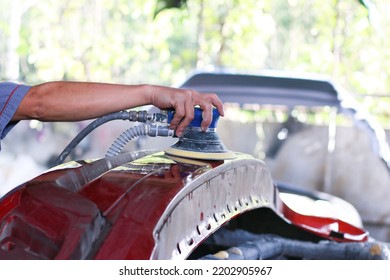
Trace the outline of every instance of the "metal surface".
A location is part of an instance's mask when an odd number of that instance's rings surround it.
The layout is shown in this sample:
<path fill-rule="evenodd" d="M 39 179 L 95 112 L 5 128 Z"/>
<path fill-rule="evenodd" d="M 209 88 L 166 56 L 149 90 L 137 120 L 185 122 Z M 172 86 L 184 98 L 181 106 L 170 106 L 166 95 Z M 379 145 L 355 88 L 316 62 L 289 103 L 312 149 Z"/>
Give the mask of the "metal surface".
<path fill-rule="evenodd" d="M 274 203 L 275 195 L 273 184 L 268 170 L 261 161 L 253 159 L 241 159 L 236 161 L 231 161 L 219 166 L 196 178 L 187 178 L 185 186 L 172 200 L 157 223 L 153 233 L 156 244 L 152 255 L 152 259 L 184 259 L 208 236 L 232 218 L 249 210 L 261 207 L 268 207 L 276 210 Z"/>
<path fill-rule="evenodd" d="M 162 152 L 127 163 L 123 163 L 136 157 L 123 155 L 126 160 L 121 160 L 114 164 L 104 159 L 88 163 L 84 162 L 70 163 L 46 173 L 22 185 L 0 200 L 0 259 L 185 259 L 192 250 L 213 232 L 235 216 L 258 207 L 274 207 L 274 188 L 268 171 L 262 162 L 243 155 L 232 161 L 175 161 L 166 157 Z"/>
<path fill-rule="evenodd" d="M 268 169 L 263 162 L 246 155 L 237 153 L 235 159 L 222 161 L 197 160 L 169 157 L 160 152 L 138 159 L 139 154 L 125 154 L 108 159 L 103 159 L 91 162 L 70 163 L 52 170 L 20 186 L 0 200 L 0 259 L 187 259 L 211 234 L 231 222 L 250 213 L 249 225 L 262 225 L 265 221 L 263 215 L 253 211 L 266 209 L 274 214 L 270 224 L 282 223 L 284 228 L 298 228 L 306 233 L 300 236 L 314 237 L 318 239 L 332 239 L 328 226 L 330 220 L 313 217 L 303 219 L 301 215 L 294 215 L 293 211 L 283 212 L 286 208 L 280 201 Z M 338 235 L 340 241 L 350 240 Z"/>
<path fill-rule="evenodd" d="M 56 184 L 67 189 L 72 191 L 76 191 L 80 189 L 84 186 L 103 175 L 105 173 L 111 170 L 124 164 L 135 160 L 152 154 L 158 152 L 155 150 L 148 150 L 144 151 L 129 152 L 121 154 L 114 156 L 102 158 L 87 164 L 77 166 L 78 168 L 69 169 L 65 174 L 61 176 L 56 179 Z"/>
<path fill-rule="evenodd" d="M 286 219 L 290 222 L 296 226 L 329 240 L 333 240 L 341 242 L 364 242 L 368 241 L 369 234 L 365 230 L 348 223 L 337 218 L 331 217 L 322 216 L 306 215 L 301 214 L 295 211 L 289 207 L 281 200 L 278 204 L 282 207 L 281 211 Z M 279 194 L 277 197 L 279 198 Z"/>

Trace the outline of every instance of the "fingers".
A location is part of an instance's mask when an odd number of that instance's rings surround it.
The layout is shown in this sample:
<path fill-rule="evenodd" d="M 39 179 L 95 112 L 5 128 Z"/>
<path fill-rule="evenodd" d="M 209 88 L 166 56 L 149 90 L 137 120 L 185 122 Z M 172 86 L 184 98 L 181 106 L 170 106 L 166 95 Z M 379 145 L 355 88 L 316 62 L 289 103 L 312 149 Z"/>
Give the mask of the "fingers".
<path fill-rule="evenodd" d="M 176 103 L 175 110 L 175 115 L 171 123 L 171 128 L 174 129 L 176 128 L 176 135 L 180 137 L 185 129 L 194 118 L 194 107 L 199 106 L 202 110 L 202 119 L 201 127 L 202 131 L 206 131 L 212 121 L 212 111 L 215 106 L 222 117 L 224 114 L 222 101 L 218 98 L 216 94 L 199 94 L 198 92 L 191 90 L 187 90 L 187 95 L 183 103 Z"/>
<path fill-rule="evenodd" d="M 217 108 L 218 111 L 221 116 L 224 116 L 223 105 L 222 101 L 218 98 L 216 94 L 204 94 L 203 96 L 202 94 L 203 100 L 203 102 L 198 102 L 200 103 L 199 105 L 203 112 L 202 117 L 203 121 L 202 122 L 201 127 L 203 131 L 206 131 L 212 121 L 213 113 L 212 111 L 214 107 Z"/>
<path fill-rule="evenodd" d="M 216 94 L 206 93 L 201 94 L 194 90 L 181 89 L 159 86 L 152 86 L 150 101 L 151 104 L 161 109 L 167 109 L 174 108 L 175 112 L 174 116 L 170 124 L 170 129 L 175 130 L 176 135 L 180 137 L 186 128 L 194 118 L 194 107 L 199 106 L 202 110 L 202 117 L 201 130 L 206 131 L 212 121 L 212 111 L 215 106 L 221 116 L 224 116 L 223 104 Z"/>
<path fill-rule="evenodd" d="M 220 100 L 216 94 L 209 94 L 210 102 L 210 103 L 218 109 L 218 111 L 221 116 L 224 116 L 223 104 L 221 100 Z"/>
<path fill-rule="evenodd" d="M 175 112 L 174 117 L 171 122 L 171 129 L 175 129 L 175 131 L 176 135 L 180 137 L 183 133 L 185 129 L 192 120 L 194 117 L 194 108 L 193 101 L 191 100 L 185 100 L 184 103 L 178 104 L 179 105 L 175 107 Z"/>

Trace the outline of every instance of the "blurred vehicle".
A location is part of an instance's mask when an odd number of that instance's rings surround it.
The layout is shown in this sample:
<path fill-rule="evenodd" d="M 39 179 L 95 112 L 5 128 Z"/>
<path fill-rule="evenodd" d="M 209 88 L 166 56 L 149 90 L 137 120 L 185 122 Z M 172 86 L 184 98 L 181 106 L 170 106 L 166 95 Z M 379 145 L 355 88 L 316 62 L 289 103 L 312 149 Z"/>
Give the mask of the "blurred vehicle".
<path fill-rule="evenodd" d="M 226 116 L 219 122 L 219 134 L 224 143 L 232 150 L 249 154 L 265 161 L 274 181 L 296 185 L 306 189 L 329 193 L 348 201 L 356 207 L 370 233 L 378 239 L 390 242 L 390 206 L 387 202 L 390 198 L 389 146 L 387 140 L 389 136 L 376 119 L 350 94 L 327 77 L 318 75 L 297 75 L 276 71 L 264 71 L 259 74 L 238 74 L 234 72 L 220 71 L 219 72 L 197 73 L 185 82 L 183 86 L 206 92 L 217 92 L 225 104 Z"/>
<path fill-rule="evenodd" d="M 59 156 L 50 170 L 12 190 L 0 200 L 0 259 L 389 259 L 387 244 L 374 239 L 364 227 L 360 215 L 353 205 L 333 195 L 274 180 L 266 161 L 242 152 L 228 150 L 219 136 L 218 115 L 215 110 L 212 126 L 205 132 L 200 132 L 201 112 L 197 108 L 195 118 L 181 138 L 177 139 L 167 126 L 174 112 L 164 111 L 153 113 L 142 111 L 119 112 L 97 119 L 78 134 Z M 321 82 L 309 83 L 298 89 L 299 80 L 272 77 L 207 73 L 192 76 L 183 86 L 219 94 L 223 101 L 243 104 L 264 104 L 269 103 L 294 105 L 329 104 L 341 109 L 338 93 L 323 93 L 329 86 Z M 92 160 L 84 159 L 62 163 L 75 147 L 93 130 L 105 123 L 116 119 L 126 119 L 140 124 L 132 126 L 115 140 L 104 157 Z M 175 142 L 169 146 L 152 150 L 125 151 L 125 147 L 129 141 L 151 136 L 172 138 Z M 276 155 L 282 144 L 274 140 L 267 154 Z M 291 122 L 287 120 L 283 129 L 291 130 Z M 377 140 L 377 130 L 370 130 Z M 385 161 L 386 155 L 378 154 Z M 298 95 L 290 95 L 293 89 Z M 385 144 L 378 140 L 379 147 Z"/>

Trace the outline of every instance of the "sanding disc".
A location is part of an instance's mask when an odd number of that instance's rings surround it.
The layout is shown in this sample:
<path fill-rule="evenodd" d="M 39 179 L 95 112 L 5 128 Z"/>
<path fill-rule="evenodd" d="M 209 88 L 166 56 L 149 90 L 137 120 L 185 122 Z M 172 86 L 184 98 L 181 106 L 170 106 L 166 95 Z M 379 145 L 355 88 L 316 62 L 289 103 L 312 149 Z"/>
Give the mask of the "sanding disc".
<path fill-rule="evenodd" d="M 232 159 L 236 157 L 234 153 L 228 150 L 222 142 L 217 133 L 215 129 L 208 129 L 207 131 L 203 131 L 199 128 L 195 127 L 190 127 L 185 130 L 182 137 L 173 145 L 169 148 L 165 150 L 165 153 L 171 155 L 186 158 L 198 159 L 207 160 L 223 160 Z"/>
<path fill-rule="evenodd" d="M 191 151 L 183 150 L 172 147 L 165 149 L 165 153 L 169 155 L 186 158 L 200 159 L 207 160 L 223 160 L 234 159 L 236 156 L 233 152 L 229 151 L 217 152 L 219 153 L 213 152 L 209 152 Z"/>

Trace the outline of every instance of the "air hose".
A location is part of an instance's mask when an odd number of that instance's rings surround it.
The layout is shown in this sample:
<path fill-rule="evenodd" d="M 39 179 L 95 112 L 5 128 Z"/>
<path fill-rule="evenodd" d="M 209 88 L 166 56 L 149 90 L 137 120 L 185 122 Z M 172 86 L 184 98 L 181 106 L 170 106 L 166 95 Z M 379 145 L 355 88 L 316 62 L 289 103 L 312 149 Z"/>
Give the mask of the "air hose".
<path fill-rule="evenodd" d="M 174 131 L 170 129 L 167 125 L 161 126 L 163 125 L 149 124 L 144 124 L 130 128 L 121 134 L 110 147 L 105 156 L 109 157 L 118 155 L 129 141 L 136 137 L 143 136 L 153 136 L 151 137 L 160 136 L 174 136 Z"/>
<path fill-rule="evenodd" d="M 227 250 L 221 251 L 215 254 L 211 254 L 201 257 L 200 260 L 261 260 L 292 259 L 315 260 L 390 260 L 390 249 L 386 243 L 374 241 L 362 242 L 339 242 L 328 240 L 323 240 L 320 242 L 313 242 L 287 238 L 272 234 L 256 234 L 240 229 L 232 231 L 225 228 L 221 228 L 206 241 L 209 246 L 216 246 L 229 248 Z"/>
<path fill-rule="evenodd" d="M 159 113 L 149 114 L 145 111 L 122 111 L 108 114 L 97 119 L 91 123 L 80 132 L 67 146 L 63 151 L 51 165 L 52 167 L 63 163 L 63 162 L 75 147 L 90 133 L 95 129 L 100 126 L 110 121 L 117 120 L 127 120 L 135 122 L 140 122 L 157 121 L 161 122 L 165 121 L 167 117 L 166 114 Z"/>

